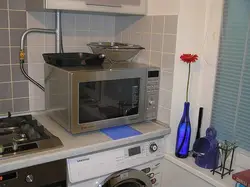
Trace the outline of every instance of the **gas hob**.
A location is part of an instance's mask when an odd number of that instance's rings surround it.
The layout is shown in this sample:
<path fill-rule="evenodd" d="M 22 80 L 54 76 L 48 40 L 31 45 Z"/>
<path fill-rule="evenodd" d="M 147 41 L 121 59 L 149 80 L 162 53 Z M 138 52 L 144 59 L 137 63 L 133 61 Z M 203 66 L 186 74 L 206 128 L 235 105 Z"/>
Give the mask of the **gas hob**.
<path fill-rule="evenodd" d="M 28 115 L 12 117 L 10 113 L 8 113 L 8 117 L 0 119 L 0 158 L 10 157 L 17 156 L 23 154 L 32 153 L 40 151 L 47 149 L 59 147 L 63 146 L 63 145 L 59 138 L 52 134 L 31 115 Z"/>

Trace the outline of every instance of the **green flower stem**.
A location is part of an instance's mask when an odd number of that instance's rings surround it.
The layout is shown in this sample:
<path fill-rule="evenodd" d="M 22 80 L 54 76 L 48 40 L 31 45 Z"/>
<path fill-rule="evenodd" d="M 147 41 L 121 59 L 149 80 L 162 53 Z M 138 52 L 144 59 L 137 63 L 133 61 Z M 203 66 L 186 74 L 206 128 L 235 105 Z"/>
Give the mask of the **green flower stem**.
<path fill-rule="evenodd" d="M 186 102 L 188 102 L 189 94 L 188 96 L 189 92 L 189 88 L 190 80 L 191 66 L 191 63 L 189 63 L 189 67 L 188 76 L 187 84 L 186 93 Z"/>

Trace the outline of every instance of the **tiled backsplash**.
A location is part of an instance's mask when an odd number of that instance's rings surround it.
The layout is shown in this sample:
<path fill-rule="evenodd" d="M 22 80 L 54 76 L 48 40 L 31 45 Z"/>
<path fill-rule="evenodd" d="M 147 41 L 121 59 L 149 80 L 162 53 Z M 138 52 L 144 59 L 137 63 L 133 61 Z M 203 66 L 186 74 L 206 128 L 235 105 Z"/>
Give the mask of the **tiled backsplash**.
<path fill-rule="evenodd" d="M 85 45 L 91 41 L 114 41 L 115 33 L 115 17 L 106 15 L 97 15 L 78 13 L 63 13 L 62 16 L 63 40 L 64 50 L 66 52 L 90 52 L 89 48 Z M 55 52 L 55 36 L 46 34 L 32 34 L 28 36 L 28 64 L 29 75 L 42 84 L 44 84 L 44 61 L 41 55 L 45 52 Z M 32 28 L 36 27 L 41 28 L 48 28 L 53 29 L 55 26 L 55 14 L 50 12 L 28 12 L 27 15 L 27 24 L 28 28 Z M 44 103 L 44 94 L 41 90 L 31 83 L 29 83 L 30 106 L 30 110 L 42 110 L 45 108 Z"/>
<path fill-rule="evenodd" d="M 0 114 L 4 113 L 8 111 L 14 112 L 29 111 L 29 91 L 28 82 L 22 75 L 20 71 L 18 62 L 19 50 L 20 37 L 22 33 L 26 30 L 26 23 L 25 0 L 0 0 Z"/>
<path fill-rule="evenodd" d="M 168 16 L 114 16 L 93 14 L 73 13 L 63 13 L 62 18 L 63 38 L 64 50 L 67 52 L 90 52 L 86 44 L 92 41 L 118 41 L 139 44 L 147 48 L 135 57 L 134 61 L 141 63 L 151 64 L 162 68 L 161 69 L 160 102 L 158 120 L 168 123 L 170 118 L 173 77 L 174 62 L 178 15 Z M 20 37 L 26 28 L 55 28 L 55 13 L 49 12 L 31 12 L 25 13 L 25 0 L 1 0 L 0 5 L 0 88 L 0 113 L 11 111 L 18 112 L 32 110 L 40 110 L 44 109 L 44 93 L 31 83 L 28 82 L 20 72 L 18 61 L 18 57 Z M 44 84 L 44 61 L 41 55 L 46 52 L 55 52 L 55 36 L 46 34 L 29 34 L 27 42 L 27 53 L 28 65 L 26 68 L 30 76 L 42 84 Z"/>
<path fill-rule="evenodd" d="M 161 68 L 160 96 L 159 102 L 158 115 L 158 120 L 170 124 L 170 117 L 172 96 L 173 78 L 174 63 L 175 57 L 176 40 L 178 16 L 176 15 L 170 15 L 166 16 L 147 16 L 143 17 L 137 16 L 116 16 L 116 32 L 115 41 L 132 43 L 135 44 L 139 44 L 147 49 L 143 51 L 133 60 L 140 63 L 150 64 Z"/>

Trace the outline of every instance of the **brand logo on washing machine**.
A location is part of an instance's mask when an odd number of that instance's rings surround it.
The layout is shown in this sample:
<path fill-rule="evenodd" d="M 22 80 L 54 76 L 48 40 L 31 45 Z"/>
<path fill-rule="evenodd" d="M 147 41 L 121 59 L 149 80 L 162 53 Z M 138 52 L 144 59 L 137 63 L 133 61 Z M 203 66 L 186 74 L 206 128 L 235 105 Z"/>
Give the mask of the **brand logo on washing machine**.
<path fill-rule="evenodd" d="M 85 159 L 80 159 L 76 161 L 78 162 L 82 162 L 90 160 L 89 158 L 83 158 Z"/>

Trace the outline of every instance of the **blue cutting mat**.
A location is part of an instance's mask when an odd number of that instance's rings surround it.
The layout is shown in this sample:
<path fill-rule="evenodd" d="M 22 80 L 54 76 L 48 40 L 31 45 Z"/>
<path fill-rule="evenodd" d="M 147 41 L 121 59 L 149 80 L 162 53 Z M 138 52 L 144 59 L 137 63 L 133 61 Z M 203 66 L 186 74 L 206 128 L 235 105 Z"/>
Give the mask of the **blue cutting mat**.
<path fill-rule="evenodd" d="M 127 125 L 125 125 L 121 126 L 113 127 L 102 129 L 100 131 L 108 136 L 114 140 L 116 140 L 125 138 L 134 136 L 142 134 L 142 133 L 138 131 Z"/>

